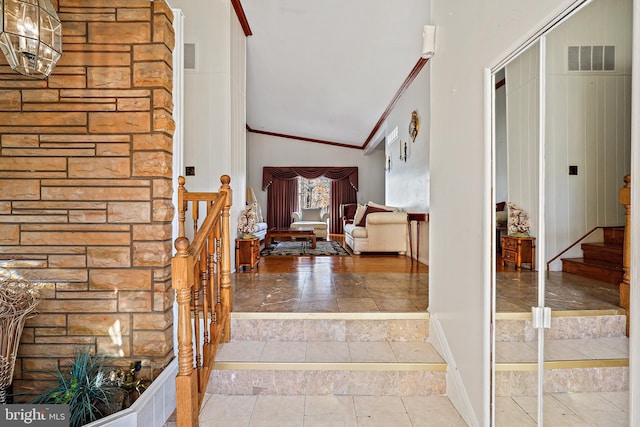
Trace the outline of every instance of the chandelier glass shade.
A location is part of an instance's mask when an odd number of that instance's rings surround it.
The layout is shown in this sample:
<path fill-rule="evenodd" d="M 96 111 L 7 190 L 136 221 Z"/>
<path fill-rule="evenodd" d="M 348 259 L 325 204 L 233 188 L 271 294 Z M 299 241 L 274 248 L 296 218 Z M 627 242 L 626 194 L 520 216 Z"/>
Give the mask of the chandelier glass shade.
<path fill-rule="evenodd" d="M 62 53 L 62 28 L 60 20 L 49 0 L 0 0 L 0 13 L 2 21 L 0 23 L 0 47 L 12 69 L 26 76 L 43 79 L 47 77 L 53 70 Z"/>

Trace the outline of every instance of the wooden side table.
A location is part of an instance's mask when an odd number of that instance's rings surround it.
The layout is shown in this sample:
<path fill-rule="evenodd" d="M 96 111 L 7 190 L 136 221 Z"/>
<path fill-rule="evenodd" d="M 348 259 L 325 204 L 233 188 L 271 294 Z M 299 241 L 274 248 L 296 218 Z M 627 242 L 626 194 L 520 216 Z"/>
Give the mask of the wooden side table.
<path fill-rule="evenodd" d="M 260 255 L 260 241 L 258 238 L 248 239 L 244 239 L 236 238 L 235 242 L 236 246 L 236 270 L 238 270 L 242 267 L 248 267 L 252 269 L 257 266 Z"/>
<path fill-rule="evenodd" d="M 535 237 L 526 237 L 502 236 L 502 255 L 503 267 L 508 263 L 515 264 L 516 269 L 521 269 L 524 264 L 528 265 L 531 270 L 535 270 Z"/>
<path fill-rule="evenodd" d="M 412 264 L 413 262 L 413 250 L 412 237 L 411 222 L 416 220 L 416 238 L 417 242 L 416 249 L 416 261 L 419 261 L 420 230 L 421 221 L 422 222 L 428 221 L 428 214 L 424 213 L 407 213 L 407 219 L 409 238 L 409 243 L 410 249 L 409 254 Z"/>

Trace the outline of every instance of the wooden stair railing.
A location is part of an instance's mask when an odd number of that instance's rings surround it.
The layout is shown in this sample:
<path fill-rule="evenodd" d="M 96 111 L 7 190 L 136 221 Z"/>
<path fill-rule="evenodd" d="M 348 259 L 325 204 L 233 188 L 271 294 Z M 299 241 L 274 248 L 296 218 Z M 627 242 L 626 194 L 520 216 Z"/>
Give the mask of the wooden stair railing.
<path fill-rule="evenodd" d="M 565 253 L 571 249 L 582 241 L 596 231 L 600 229 L 608 228 L 609 227 L 598 226 L 593 228 L 578 239 L 566 248 L 549 260 L 546 264 L 546 270 L 548 274 L 550 270 L 550 264 L 552 263 Z"/>
<path fill-rule="evenodd" d="M 223 175 L 220 180 L 222 185 L 217 193 L 189 192 L 184 187 L 185 177 L 178 177 L 178 205 L 179 235 L 175 242 L 176 253 L 172 260 L 172 285 L 175 290 L 178 307 L 178 374 L 176 378 L 176 414 L 178 427 L 197 427 L 200 409 L 219 343 L 230 341 L 230 314 L 232 306 L 232 296 L 230 284 L 230 242 L 229 213 L 232 197 L 229 176 Z M 185 219 L 188 208 L 192 213 L 194 240 L 190 243 L 185 234 Z M 199 226 L 200 204 L 206 205 L 206 217 Z"/>
<path fill-rule="evenodd" d="M 625 206 L 625 227 L 623 251 L 623 269 L 624 273 L 623 280 L 620 284 L 619 290 L 620 296 L 620 306 L 626 311 L 627 335 L 629 335 L 629 317 L 630 301 L 630 260 L 631 216 L 631 176 L 627 174 L 624 178 L 625 186 L 619 190 L 619 203 Z"/>

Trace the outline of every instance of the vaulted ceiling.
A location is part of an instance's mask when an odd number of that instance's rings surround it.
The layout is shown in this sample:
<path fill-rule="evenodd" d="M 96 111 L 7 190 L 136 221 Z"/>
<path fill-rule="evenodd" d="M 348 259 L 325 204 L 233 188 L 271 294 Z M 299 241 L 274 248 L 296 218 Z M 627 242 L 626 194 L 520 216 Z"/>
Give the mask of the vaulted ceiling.
<path fill-rule="evenodd" d="M 252 130 L 363 147 L 382 115 L 420 59 L 423 25 L 428 24 L 430 2 L 423 0 L 241 0 L 253 35 L 247 40 L 247 125 Z"/>

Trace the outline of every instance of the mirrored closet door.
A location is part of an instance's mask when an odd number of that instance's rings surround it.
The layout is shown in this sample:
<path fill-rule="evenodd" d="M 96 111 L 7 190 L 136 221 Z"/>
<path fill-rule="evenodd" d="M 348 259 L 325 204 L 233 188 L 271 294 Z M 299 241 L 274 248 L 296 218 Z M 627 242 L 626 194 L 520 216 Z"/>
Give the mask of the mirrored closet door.
<path fill-rule="evenodd" d="M 495 425 L 555 425 L 560 421 L 581 424 L 605 413 L 613 423 L 625 420 L 628 384 L 628 343 L 624 313 L 619 300 L 620 269 L 608 273 L 604 267 L 622 262 L 621 243 L 625 223 L 624 208 L 618 201 L 618 192 L 630 170 L 631 58 L 632 1 L 628 0 L 594 0 L 585 3 L 496 70 L 493 76 L 493 160 L 496 231 L 495 282 L 494 405 Z"/>

